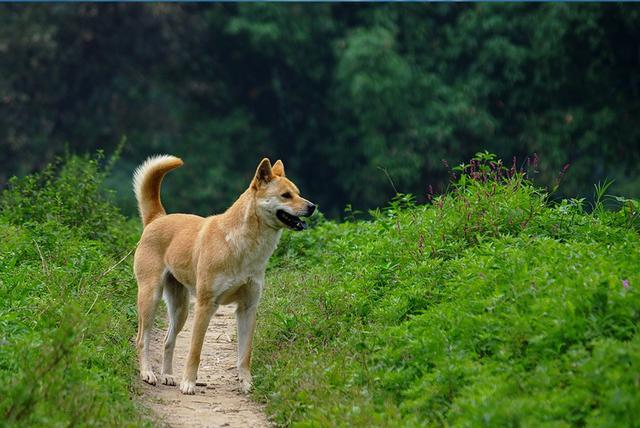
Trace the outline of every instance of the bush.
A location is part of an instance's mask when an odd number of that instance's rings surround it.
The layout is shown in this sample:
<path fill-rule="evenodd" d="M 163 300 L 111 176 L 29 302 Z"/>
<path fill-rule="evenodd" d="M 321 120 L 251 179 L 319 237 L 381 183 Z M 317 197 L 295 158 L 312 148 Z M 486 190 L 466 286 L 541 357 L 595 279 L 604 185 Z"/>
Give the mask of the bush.
<path fill-rule="evenodd" d="M 636 213 L 628 211 L 635 204 L 626 200 L 621 209 L 613 212 L 598 208 L 586 213 L 581 201 L 567 200 L 552 205 L 546 192 L 533 186 L 522 171 L 511 170 L 484 153 L 458 170 L 449 194 L 432 198 L 432 205 L 416 206 L 409 195 L 400 196 L 385 209 L 372 212 L 371 220 L 339 224 L 324 222 L 308 232 L 287 235 L 268 275 L 260 316 L 255 356 L 256 396 L 266 401 L 277 424 L 301 426 L 640 426 L 640 395 L 638 388 L 640 365 L 640 339 L 637 333 L 640 322 L 640 239 L 633 226 Z"/>
<path fill-rule="evenodd" d="M 132 400 L 135 350 L 131 343 L 135 326 L 135 288 L 128 259 L 121 260 L 135 246 L 138 227 L 125 219 L 111 204 L 101 185 L 105 172 L 99 166 L 99 158 L 73 157 L 32 176 L 12 180 L 10 188 L 2 193 L 0 200 L 0 410 L 4 426 L 132 426 L 145 424 L 137 405 Z"/>
<path fill-rule="evenodd" d="M 74 236 L 100 241 L 108 245 L 112 251 L 119 252 L 123 247 L 123 243 L 131 243 L 132 227 L 127 225 L 125 218 L 112 202 L 112 193 L 102 186 L 107 174 L 107 167 L 116 161 L 112 158 L 106 168 L 99 167 L 103 157 L 100 151 L 95 158 L 84 156 L 72 156 L 49 165 L 42 171 L 22 178 L 13 177 L 9 182 L 8 188 L 4 191 L 0 200 L 0 213 L 7 222 L 34 230 L 53 229 L 57 230 L 70 229 Z"/>

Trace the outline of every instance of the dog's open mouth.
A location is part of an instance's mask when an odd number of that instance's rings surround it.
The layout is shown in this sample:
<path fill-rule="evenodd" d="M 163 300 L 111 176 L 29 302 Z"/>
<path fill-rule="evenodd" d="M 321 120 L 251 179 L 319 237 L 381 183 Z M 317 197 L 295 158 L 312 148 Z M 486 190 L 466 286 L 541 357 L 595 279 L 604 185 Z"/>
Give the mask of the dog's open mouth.
<path fill-rule="evenodd" d="M 277 218 L 284 224 L 291 229 L 298 231 L 304 230 L 307 226 L 306 223 L 299 218 L 288 213 L 283 210 L 278 210 L 276 213 Z"/>

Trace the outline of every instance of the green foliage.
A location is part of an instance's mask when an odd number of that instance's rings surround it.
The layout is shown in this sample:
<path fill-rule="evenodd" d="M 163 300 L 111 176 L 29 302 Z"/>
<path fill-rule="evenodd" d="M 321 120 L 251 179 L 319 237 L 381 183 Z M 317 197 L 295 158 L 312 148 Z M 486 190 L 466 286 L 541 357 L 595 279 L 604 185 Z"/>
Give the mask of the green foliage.
<path fill-rule="evenodd" d="M 310 426 L 637 426 L 640 419 L 638 376 L 640 369 L 640 278 L 637 267 L 640 262 L 640 238 L 632 226 L 637 218 L 637 201 L 624 199 L 614 212 L 599 208 L 587 213 L 579 199 L 550 203 L 547 194 L 526 180 L 526 171 L 508 168 L 488 153 L 479 153 L 472 162 L 457 169 L 460 176 L 447 195 L 434 197 L 430 205 L 414 205 L 411 195 L 400 195 L 385 209 L 373 211 L 371 220 L 338 224 L 322 220 L 307 232 L 285 236 L 270 271 L 261 307 L 254 363 L 257 396 L 265 400 L 278 425 Z M 600 186 L 602 200 L 607 186 Z"/>
<path fill-rule="evenodd" d="M 145 424 L 137 405 L 132 401 L 135 351 L 131 343 L 135 324 L 135 289 L 129 261 L 122 259 L 135 245 L 138 226 L 123 217 L 110 203 L 102 189 L 103 171 L 98 166 L 98 159 L 72 157 L 63 163 L 48 167 L 41 173 L 10 181 L 12 186 L 0 196 L 0 392 L 0 412 L 4 426 L 137 426 Z"/>
<path fill-rule="evenodd" d="M 70 230 L 73 235 L 91 240 L 97 240 L 109 245 L 113 252 L 121 251 L 125 242 L 130 243 L 132 228 L 126 225 L 125 218 L 112 202 L 112 193 L 106 190 L 103 185 L 107 171 L 99 169 L 103 154 L 99 153 L 95 158 L 72 156 L 49 165 L 43 171 L 21 178 L 13 177 L 9 182 L 8 188 L 4 190 L 0 204 L 0 215 L 9 223 L 31 229 L 42 231 L 51 228 L 56 231 L 61 230 Z M 111 158 L 110 165 L 116 160 Z"/>
<path fill-rule="evenodd" d="M 167 152 L 183 157 L 187 166 L 172 173 L 165 187 L 173 196 L 168 210 L 207 214 L 224 210 L 247 185 L 257 163 L 262 156 L 284 159 L 288 173 L 310 199 L 318 203 L 329 217 L 338 217 L 348 202 L 361 211 L 383 205 L 396 193 L 386 174 L 399 190 L 425 202 L 425 183 L 440 189 L 448 183 L 440 160 L 456 164 L 485 148 L 506 159 L 539 153 L 538 183 L 552 189 L 564 164 L 573 165 L 561 188 L 565 195 L 591 198 L 591 183 L 614 177 L 613 192 L 638 197 L 640 82 L 636 49 L 640 41 L 640 9 L 638 4 L 435 4 L 428 7 L 414 4 L 117 4 L 1 5 L 0 10 L 0 146 L 0 186 L 11 176 L 36 170 L 69 147 L 74 154 L 115 147 L 124 134 L 130 138 L 109 185 L 118 190 L 118 204 L 134 216 L 135 206 L 130 188 L 131 171 L 150 154 Z"/>

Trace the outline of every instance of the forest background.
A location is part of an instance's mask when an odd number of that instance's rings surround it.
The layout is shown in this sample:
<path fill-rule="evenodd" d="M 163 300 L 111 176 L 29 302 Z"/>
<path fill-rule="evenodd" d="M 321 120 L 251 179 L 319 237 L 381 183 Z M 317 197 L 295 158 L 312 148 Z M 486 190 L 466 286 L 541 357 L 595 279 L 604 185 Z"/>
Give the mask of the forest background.
<path fill-rule="evenodd" d="M 612 193 L 640 197 L 640 177 L 637 166 L 640 154 L 640 7 L 626 4 L 331 4 L 2 4 L 0 10 L 0 188 L 13 175 L 26 175 L 65 153 L 115 152 L 123 140 L 121 156 L 109 175 L 118 203 L 128 215 L 135 212 L 130 180 L 133 169 L 150 154 L 169 153 L 182 157 L 188 166 L 171 174 L 165 185 L 169 210 L 207 214 L 225 209 L 248 184 L 260 157 L 280 158 L 305 195 L 319 203 L 324 214 L 338 218 L 349 203 L 359 211 L 383 205 L 398 191 L 426 199 L 430 185 L 438 193 L 448 180 L 444 159 L 451 167 L 485 149 L 520 166 L 526 156 L 540 158 L 536 183 L 552 188 L 562 170 L 571 165 L 557 196 L 588 196 L 593 184 L 606 178 L 616 180 Z"/>

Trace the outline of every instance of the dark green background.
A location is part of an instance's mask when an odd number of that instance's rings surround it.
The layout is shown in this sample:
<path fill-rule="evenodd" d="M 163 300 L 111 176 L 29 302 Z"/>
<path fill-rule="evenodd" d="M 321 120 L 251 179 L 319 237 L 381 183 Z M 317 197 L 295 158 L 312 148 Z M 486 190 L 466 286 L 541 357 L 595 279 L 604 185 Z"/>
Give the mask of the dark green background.
<path fill-rule="evenodd" d="M 537 153 L 541 160 L 537 182 L 552 187 L 564 164 L 572 164 L 560 191 L 565 195 L 590 195 L 593 184 L 607 177 L 617 180 L 612 192 L 639 197 L 640 120 L 640 8 L 632 4 L 4 4 L 0 8 L 0 187 L 9 177 L 38 169 L 57 155 L 69 152 L 113 151 L 124 135 L 128 139 L 111 178 L 121 205 L 131 214 L 134 209 L 129 183 L 133 168 L 151 153 L 171 153 L 182 157 L 188 165 L 165 180 L 167 209 L 205 214 L 224 209 L 246 187 L 261 156 L 281 158 L 304 194 L 329 215 L 339 215 L 348 202 L 360 210 L 384 204 L 394 193 L 385 170 L 401 192 L 411 192 L 423 199 L 430 183 L 437 192 L 448 177 L 442 158 L 454 166 L 480 150 L 489 150 L 508 160 Z"/>

